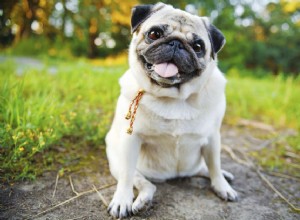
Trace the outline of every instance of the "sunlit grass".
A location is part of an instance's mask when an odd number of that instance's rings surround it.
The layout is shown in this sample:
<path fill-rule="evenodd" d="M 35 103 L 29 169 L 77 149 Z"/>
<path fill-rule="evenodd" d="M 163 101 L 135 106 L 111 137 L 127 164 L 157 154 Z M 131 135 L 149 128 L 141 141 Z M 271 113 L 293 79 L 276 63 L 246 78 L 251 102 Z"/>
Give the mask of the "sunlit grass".
<path fill-rule="evenodd" d="M 278 128 L 289 127 L 296 129 L 300 129 L 300 81 L 291 77 L 287 78 L 280 76 L 273 78 L 273 77 L 258 79 L 249 77 L 228 76 L 228 81 L 226 93 L 228 106 L 227 107 L 227 116 L 232 119 L 241 117 L 253 119 L 270 124 Z"/>
<path fill-rule="evenodd" d="M 46 66 L 41 70 L 33 68 L 25 69 L 15 68 L 17 64 L 8 61 L 0 64 L 0 152 L 1 176 L 5 179 L 14 179 L 34 177 L 38 171 L 35 166 L 36 156 L 47 149 L 63 145 L 62 141 L 64 137 L 82 140 L 89 142 L 93 146 L 100 146 L 103 142 L 105 134 L 110 125 L 116 100 L 119 92 L 118 79 L 120 75 L 126 69 L 125 65 L 113 68 L 96 67 L 84 61 L 80 61 L 72 63 L 57 63 L 54 69 Z"/>
<path fill-rule="evenodd" d="M 229 71 L 227 90 L 227 110 L 225 118 L 225 122 L 234 125 L 238 122 L 240 118 L 244 118 L 265 123 L 274 127 L 275 132 L 267 134 L 256 132 L 259 138 L 267 138 L 272 140 L 269 145 L 260 151 L 252 152 L 251 155 L 255 157 L 260 164 L 270 169 L 282 169 L 290 172 L 294 174 L 298 172 L 300 168 L 299 163 L 300 153 L 300 137 L 299 133 L 300 129 L 300 78 L 296 79 L 292 77 L 284 77 L 284 76 L 256 78 L 248 76 L 242 77 L 236 74 L 230 75 Z M 289 135 L 284 136 L 288 129 L 292 129 Z"/>
<path fill-rule="evenodd" d="M 63 164 L 67 160 L 62 157 L 56 161 L 56 154 L 64 154 L 64 148 L 72 147 L 72 151 L 82 147 L 98 147 L 104 144 L 104 137 L 110 126 L 119 92 L 118 78 L 124 73 L 127 67 L 123 62 L 124 58 L 120 58 L 114 67 L 106 66 L 114 60 L 88 62 L 84 60 L 68 61 L 48 60 L 40 67 L 30 66 L 22 66 L 12 61 L 5 61 L 0 64 L 0 171 L 2 180 L 15 180 L 25 178 L 33 178 L 38 174 L 50 168 L 52 164 L 59 162 Z M 242 77 L 229 72 L 227 90 L 227 109 L 225 123 L 234 124 L 241 118 L 247 118 L 267 123 L 278 129 L 292 128 L 296 130 L 300 130 L 300 88 L 298 79 L 280 77 L 259 79 L 251 77 Z M 285 148 L 276 142 L 276 148 L 267 150 L 268 152 L 262 152 L 263 157 L 260 163 L 274 167 L 282 165 L 280 157 L 284 155 Z M 296 152 L 300 149 L 300 138 L 296 136 L 288 140 L 292 149 Z M 81 148 L 79 152 L 85 152 Z"/>

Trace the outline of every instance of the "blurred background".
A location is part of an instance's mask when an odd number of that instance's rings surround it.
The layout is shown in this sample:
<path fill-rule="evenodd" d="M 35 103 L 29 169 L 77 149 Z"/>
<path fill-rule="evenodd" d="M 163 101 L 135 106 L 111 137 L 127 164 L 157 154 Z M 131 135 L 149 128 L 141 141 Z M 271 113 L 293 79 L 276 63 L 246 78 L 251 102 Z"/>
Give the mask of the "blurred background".
<path fill-rule="evenodd" d="M 36 55 L 45 53 L 51 56 L 81 56 L 91 58 L 98 58 L 122 53 L 127 49 L 130 39 L 130 15 L 132 6 L 142 3 L 153 3 L 157 1 L 150 1 L 87 0 L 3 0 L 0 5 L 0 42 L 2 48 L 13 47 L 14 54 Z M 224 71 L 234 67 L 252 69 L 254 74 L 265 74 L 264 70 L 275 75 L 281 73 L 297 75 L 300 71 L 300 54 L 297 47 L 300 43 L 300 0 L 227 0 L 215 1 L 175 0 L 166 2 L 197 15 L 210 17 L 212 22 L 224 32 L 228 43 L 220 55 L 220 64 Z"/>
<path fill-rule="evenodd" d="M 102 158 L 102 162 L 106 164 L 104 137 L 110 126 L 119 92 L 118 79 L 127 69 L 127 49 L 131 38 L 130 27 L 131 8 L 135 5 L 155 3 L 157 1 L 135 0 L 130 1 L 112 0 L 1 0 L 0 5 L 0 180 L 7 181 L 23 179 L 32 179 L 47 170 L 73 171 Z M 246 150 L 259 164 L 267 169 L 288 172 L 292 175 L 300 174 L 300 78 L 300 0 L 174 0 L 165 2 L 200 16 L 208 16 L 214 24 L 224 33 L 227 43 L 219 54 L 219 65 L 229 81 L 226 92 L 227 100 L 227 110 L 224 124 L 240 131 L 255 140 L 265 140 L 265 144 Z"/>

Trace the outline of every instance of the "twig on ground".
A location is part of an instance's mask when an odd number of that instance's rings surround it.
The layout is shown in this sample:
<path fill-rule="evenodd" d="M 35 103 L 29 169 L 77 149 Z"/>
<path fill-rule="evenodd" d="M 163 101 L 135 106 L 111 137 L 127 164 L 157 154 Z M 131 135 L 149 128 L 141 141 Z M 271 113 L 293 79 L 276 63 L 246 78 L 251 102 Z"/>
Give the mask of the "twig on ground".
<path fill-rule="evenodd" d="M 274 138 L 273 138 L 265 141 L 257 146 L 255 150 L 261 150 L 269 146 L 270 145 L 271 145 L 277 142 L 279 139 L 278 137 Z"/>
<path fill-rule="evenodd" d="M 297 212 L 300 212 L 300 208 L 297 207 L 293 204 L 284 196 L 283 196 L 281 192 L 275 188 L 273 184 L 260 172 L 260 168 L 252 162 L 249 158 L 245 153 L 246 152 L 241 151 L 238 149 L 236 149 L 238 152 L 242 154 L 246 161 L 244 161 L 238 158 L 232 149 L 228 146 L 224 145 L 223 148 L 224 149 L 227 151 L 232 158 L 234 160 L 255 170 L 255 171 L 258 175 L 270 188 L 271 189 L 283 200 L 290 206 L 290 208 Z"/>
<path fill-rule="evenodd" d="M 107 202 L 103 196 L 97 189 L 93 183 L 93 188 L 97 193 L 100 198 L 100 199 L 103 203 L 105 206 L 106 207 L 108 207 L 108 203 Z"/>
<path fill-rule="evenodd" d="M 57 174 L 55 184 L 54 190 L 52 196 L 52 198 L 54 198 L 56 193 L 57 186 L 59 177 L 59 172 L 57 172 Z"/>
<path fill-rule="evenodd" d="M 296 164 L 290 162 L 289 165 L 290 166 L 294 167 L 292 168 L 300 169 L 300 165 Z"/>
<path fill-rule="evenodd" d="M 238 157 L 230 147 L 226 145 L 222 145 L 222 149 L 226 151 L 234 161 L 235 161 L 248 167 L 252 165 L 247 161 L 243 160 L 239 158 Z"/>
<path fill-rule="evenodd" d="M 291 203 L 287 198 L 282 195 L 280 191 L 278 191 L 270 181 L 260 172 L 259 168 L 254 169 L 259 176 L 274 192 L 290 206 L 294 211 L 299 212 L 300 212 L 300 208 L 293 206 L 295 205 Z"/>
<path fill-rule="evenodd" d="M 273 171 L 271 172 L 267 172 L 267 174 L 274 176 L 280 177 L 283 178 L 291 179 L 296 181 L 300 181 L 300 178 L 298 177 L 287 175 L 288 174 L 278 173 Z"/>
<path fill-rule="evenodd" d="M 270 132 L 274 132 L 275 131 L 274 127 L 268 124 L 267 124 L 257 121 L 245 119 L 240 119 L 238 122 L 238 124 L 243 126 L 256 128 Z"/>
<path fill-rule="evenodd" d="M 293 136 L 289 133 L 281 133 L 281 134 L 273 138 L 267 140 L 262 143 L 256 147 L 256 150 L 262 150 L 264 148 L 268 147 L 270 145 L 274 145 L 272 144 L 279 143 L 279 142 L 284 140 L 288 137 Z"/>
<path fill-rule="evenodd" d="M 65 219 L 68 220 L 75 220 L 80 219 L 84 219 L 88 216 L 81 216 L 79 217 L 72 218 L 70 219 Z"/>
<path fill-rule="evenodd" d="M 288 151 L 284 154 L 287 156 L 293 158 L 297 160 L 300 160 L 300 156 L 297 154 L 293 152 Z"/>
<path fill-rule="evenodd" d="M 90 193 L 95 192 L 95 190 L 94 189 L 86 191 L 79 193 L 77 193 L 79 194 L 66 200 L 51 207 L 39 213 L 32 217 L 34 218 L 38 216 L 42 215 L 59 207 L 74 200 L 75 199 L 76 199 L 82 196 Z M 111 183 L 113 184 L 108 184 L 98 188 L 97 190 L 102 190 L 110 187 L 116 185 L 116 183 Z"/>
<path fill-rule="evenodd" d="M 73 192 L 77 195 L 79 195 L 79 194 L 74 188 L 71 175 L 69 177 L 69 181 Z"/>

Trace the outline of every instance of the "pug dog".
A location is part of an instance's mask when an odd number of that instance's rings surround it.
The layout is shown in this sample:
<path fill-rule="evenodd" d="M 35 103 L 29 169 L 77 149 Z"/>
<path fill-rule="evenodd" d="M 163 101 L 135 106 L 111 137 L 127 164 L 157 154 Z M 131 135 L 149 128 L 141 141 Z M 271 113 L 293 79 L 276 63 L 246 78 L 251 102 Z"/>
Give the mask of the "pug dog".
<path fill-rule="evenodd" d="M 108 208 L 109 214 L 117 218 L 124 218 L 138 212 L 150 204 L 156 189 L 155 185 L 149 181 L 162 181 L 173 178 L 181 177 L 204 176 L 210 178 L 212 189 L 220 198 L 230 201 L 236 201 L 238 197 L 237 193 L 226 180 L 233 180 L 233 175 L 221 169 L 220 155 L 221 147 L 220 129 L 226 106 L 225 93 L 224 93 L 226 81 L 222 73 L 217 66 L 217 54 L 226 42 L 222 33 L 210 23 L 208 18 L 196 16 L 162 3 L 158 3 L 154 5 L 140 5 L 133 8 L 131 20 L 132 31 L 133 35 L 129 51 L 129 59 L 130 69 L 120 78 L 121 93 L 118 99 L 115 115 L 111 128 L 106 136 L 107 154 L 111 173 L 118 182 L 113 198 Z M 134 201 L 133 186 L 137 189 L 138 194 Z"/>

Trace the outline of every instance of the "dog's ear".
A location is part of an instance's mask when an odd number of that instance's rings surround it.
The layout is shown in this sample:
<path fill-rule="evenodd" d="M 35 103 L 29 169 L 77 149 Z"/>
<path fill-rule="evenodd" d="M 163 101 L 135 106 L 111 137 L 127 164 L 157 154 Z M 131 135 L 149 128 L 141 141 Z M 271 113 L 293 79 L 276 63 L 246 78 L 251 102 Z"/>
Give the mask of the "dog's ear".
<path fill-rule="evenodd" d="M 152 11 L 152 9 L 154 5 L 150 5 L 151 4 L 147 5 L 140 5 L 136 6 L 132 9 L 131 24 L 131 32 L 134 33 L 140 25 L 141 24 L 149 17 Z"/>
<path fill-rule="evenodd" d="M 208 17 L 201 17 L 201 19 L 208 33 L 208 35 L 211 45 L 211 56 L 214 60 L 215 58 L 216 53 L 217 53 L 221 50 L 224 45 L 226 41 L 224 36 L 220 30 L 210 23 L 210 22 Z"/>
<path fill-rule="evenodd" d="M 213 25 L 211 23 L 208 28 L 209 34 L 211 36 L 211 40 L 212 48 L 214 52 L 214 53 L 218 53 L 223 47 L 226 41 L 224 36 L 222 32 L 217 28 Z"/>

